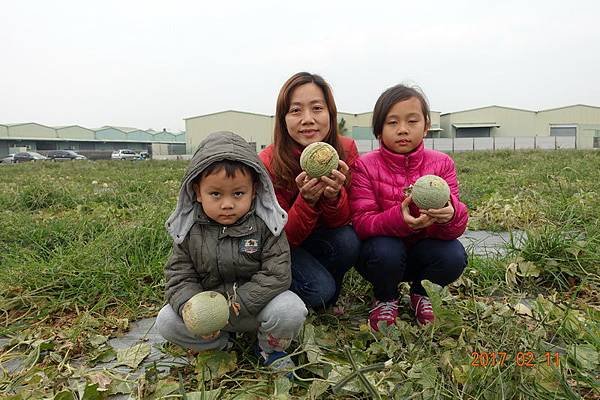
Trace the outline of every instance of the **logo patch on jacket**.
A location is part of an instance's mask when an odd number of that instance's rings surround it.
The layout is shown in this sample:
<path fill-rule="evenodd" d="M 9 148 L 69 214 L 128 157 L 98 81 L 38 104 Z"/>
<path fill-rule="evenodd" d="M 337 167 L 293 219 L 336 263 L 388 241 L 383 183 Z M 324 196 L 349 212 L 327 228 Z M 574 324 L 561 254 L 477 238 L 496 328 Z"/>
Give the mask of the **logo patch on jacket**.
<path fill-rule="evenodd" d="M 259 243 L 258 239 L 243 239 L 245 240 L 241 240 L 240 247 L 240 251 L 244 253 L 251 254 L 252 254 L 258 251 L 259 247 Z"/>

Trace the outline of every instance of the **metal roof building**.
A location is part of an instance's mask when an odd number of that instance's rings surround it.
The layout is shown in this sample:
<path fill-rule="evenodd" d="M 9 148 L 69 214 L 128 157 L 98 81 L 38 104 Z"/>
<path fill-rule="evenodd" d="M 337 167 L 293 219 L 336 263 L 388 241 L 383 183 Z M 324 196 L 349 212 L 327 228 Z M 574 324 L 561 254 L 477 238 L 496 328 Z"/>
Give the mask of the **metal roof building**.
<path fill-rule="evenodd" d="M 441 126 L 443 130 L 442 137 L 459 138 L 488 137 L 537 137 L 541 136 L 568 137 L 573 137 L 577 144 L 577 148 L 600 148 L 600 107 L 580 104 L 556 108 L 536 111 L 499 106 L 495 105 L 449 113 L 441 114 Z"/>
<path fill-rule="evenodd" d="M 5 156 L 10 153 L 27 150 L 36 151 L 61 150 L 75 150 L 85 155 L 93 152 L 96 158 L 110 158 L 110 153 L 114 150 L 126 148 L 138 151 L 148 151 L 155 154 L 186 154 L 186 132 L 174 133 L 165 130 L 157 132 L 152 130 L 145 131 L 135 128 L 130 128 L 109 126 L 93 129 L 82 127 L 77 125 L 52 127 L 32 122 L 15 124 L 0 124 L 0 156 Z"/>

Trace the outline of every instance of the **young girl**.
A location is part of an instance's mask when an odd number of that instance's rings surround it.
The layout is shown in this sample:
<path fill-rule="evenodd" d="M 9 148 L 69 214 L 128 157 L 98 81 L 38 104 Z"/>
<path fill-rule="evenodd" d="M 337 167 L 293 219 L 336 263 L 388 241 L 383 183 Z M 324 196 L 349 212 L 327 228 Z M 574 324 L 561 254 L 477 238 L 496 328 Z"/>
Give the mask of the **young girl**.
<path fill-rule="evenodd" d="M 274 143 L 261 152 L 260 157 L 270 174 L 279 204 L 288 212 L 288 220 L 285 229 L 291 248 L 292 272 L 291 290 L 299 295 L 307 305 L 316 308 L 334 304 L 338 296 L 345 272 L 354 265 L 358 256 L 360 243 L 350 224 L 350 211 L 346 189 L 350 180 L 349 168 L 358 157 L 356 145 L 352 139 L 337 135 L 337 110 L 330 87 L 320 76 L 301 71 L 288 79 L 281 89 L 277 101 L 274 134 Z M 308 145 L 317 141 L 327 142 L 335 148 L 340 156 L 339 167 L 327 177 L 309 179 L 300 167 L 299 161 L 302 150 Z"/>
<path fill-rule="evenodd" d="M 406 281 L 411 283 L 410 303 L 420 324 L 432 323 L 434 316 L 430 301 L 419 281 L 427 279 L 444 287 L 459 277 L 467 264 L 467 255 L 462 245 L 457 239 L 466 229 L 468 218 L 467 207 L 460 201 L 454 161 L 444 153 L 424 148 L 423 140 L 430 126 L 429 106 L 423 94 L 414 88 L 398 85 L 386 90 L 377 100 L 373 114 L 373 133 L 380 142 L 380 148 L 360 157 L 354 165 L 350 201 L 353 225 L 359 237 L 364 240 L 357 267 L 362 276 L 372 284 L 374 289 L 375 305 L 368 316 L 371 329 L 378 331 L 380 321 L 392 325 L 398 314 L 399 282 Z M 428 174 L 440 176 L 447 181 L 451 191 L 450 201 L 443 208 L 426 210 L 418 209 L 404 191 L 420 177 Z"/>

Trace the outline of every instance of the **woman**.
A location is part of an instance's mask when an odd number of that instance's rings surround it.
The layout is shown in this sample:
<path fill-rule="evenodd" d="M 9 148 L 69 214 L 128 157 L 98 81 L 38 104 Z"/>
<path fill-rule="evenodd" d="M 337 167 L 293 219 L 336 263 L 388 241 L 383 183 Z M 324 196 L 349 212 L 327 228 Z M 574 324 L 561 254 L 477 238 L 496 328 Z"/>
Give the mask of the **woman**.
<path fill-rule="evenodd" d="M 358 238 L 350 224 L 351 216 L 346 188 L 350 182 L 350 168 L 358 156 L 356 145 L 352 139 L 337 135 L 337 110 L 330 87 L 319 75 L 301 72 L 288 79 L 281 88 L 277 101 L 273 144 L 264 149 L 259 156 L 269 171 L 279 203 L 288 213 L 288 222 L 284 228 L 291 247 L 292 277 L 291 290 L 300 296 L 309 307 L 320 308 L 335 304 L 340 291 L 344 275 L 354 264 L 358 256 L 360 245 Z M 304 147 L 315 142 L 327 142 L 335 148 L 340 156 L 339 167 L 328 176 L 311 179 L 301 170 L 299 160 Z"/>

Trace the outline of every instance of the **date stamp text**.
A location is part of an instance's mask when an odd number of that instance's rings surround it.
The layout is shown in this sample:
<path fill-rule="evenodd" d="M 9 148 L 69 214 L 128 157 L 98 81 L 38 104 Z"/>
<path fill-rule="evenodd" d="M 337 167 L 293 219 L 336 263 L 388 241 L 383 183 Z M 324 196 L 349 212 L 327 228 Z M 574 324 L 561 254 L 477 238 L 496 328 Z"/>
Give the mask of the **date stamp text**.
<path fill-rule="evenodd" d="M 555 353 L 547 352 L 541 354 L 537 354 L 531 351 L 525 351 L 512 354 L 503 351 L 491 352 L 480 351 L 482 352 L 475 351 L 471 353 L 471 366 L 476 367 L 492 367 L 499 366 L 501 367 L 514 362 L 517 367 L 534 367 L 537 365 L 553 366 L 558 367 L 560 364 L 560 354 L 556 352 Z"/>

